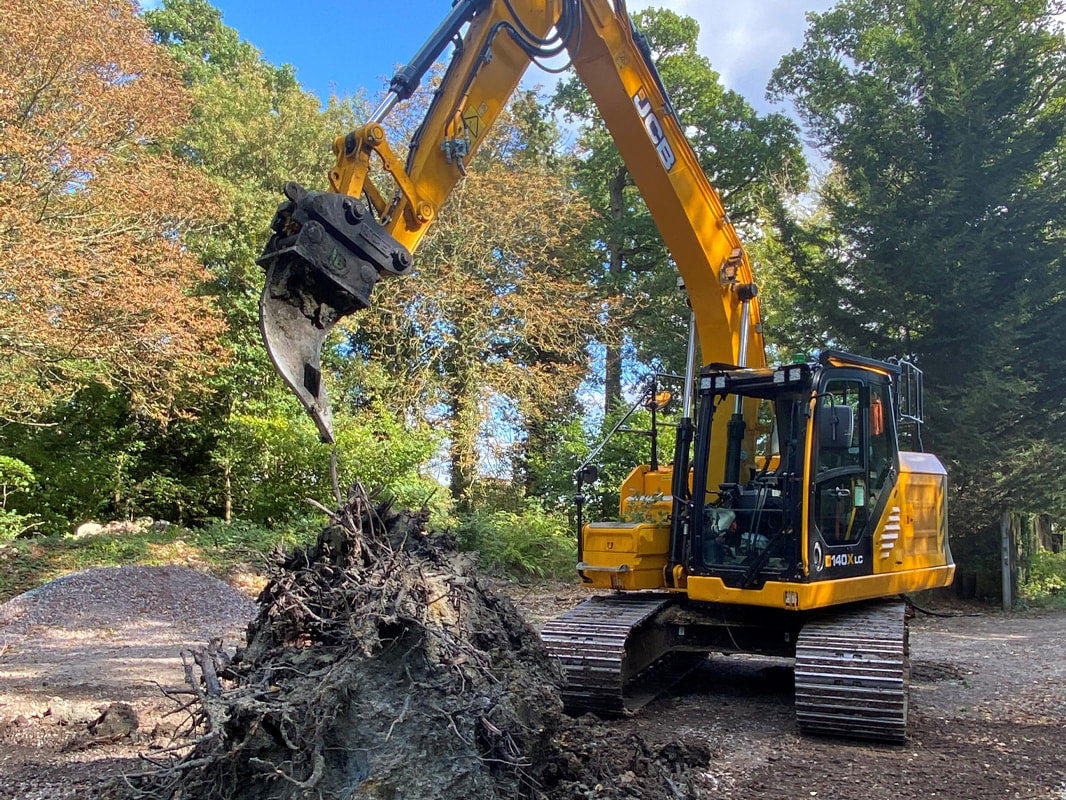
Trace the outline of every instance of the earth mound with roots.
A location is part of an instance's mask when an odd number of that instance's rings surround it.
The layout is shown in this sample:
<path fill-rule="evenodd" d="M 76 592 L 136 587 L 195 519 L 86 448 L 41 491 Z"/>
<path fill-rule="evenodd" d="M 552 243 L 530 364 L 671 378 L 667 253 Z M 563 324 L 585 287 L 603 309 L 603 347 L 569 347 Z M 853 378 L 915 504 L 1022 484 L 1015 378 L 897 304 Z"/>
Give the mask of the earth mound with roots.
<path fill-rule="evenodd" d="M 556 686 L 561 676 L 537 637 L 508 600 L 490 592 L 475 571 L 470 556 L 456 553 L 443 536 L 426 535 L 426 514 L 398 510 L 372 501 L 357 485 L 313 547 L 289 555 L 259 597 L 260 611 L 249 627 L 246 646 L 230 661 L 212 647 L 196 653 L 187 670 L 195 691 L 199 735 L 189 753 L 132 783 L 135 795 L 181 798 L 257 798 L 340 797 L 372 798 L 529 797 L 546 765 L 562 711 Z"/>
<path fill-rule="evenodd" d="M 659 753 L 634 733 L 616 742 L 593 717 L 574 721 L 563 715 L 559 692 L 561 670 L 510 600 L 493 592 L 478 574 L 472 556 L 458 553 L 447 535 L 426 533 L 426 513 L 401 510 L 374 501 L 357 484 L 313 546 L 285 557 L 259 598 L 259 613 L 248 628 L 246 645 L 231 660 L 215 645 L 191 652 L 185 666 L 190 698 L 184 709 L 193 716 L 188 741 L 172 750 L 172 761 L 154 760 L 152 770 L 110 786 L 109 797 L 232 800 L 339 798 L 358 800 L 439 800 L 443 798 L 653 798 L 682 796 L 685 771 L 706 765 L 709 753 L 679 747 Z"/>

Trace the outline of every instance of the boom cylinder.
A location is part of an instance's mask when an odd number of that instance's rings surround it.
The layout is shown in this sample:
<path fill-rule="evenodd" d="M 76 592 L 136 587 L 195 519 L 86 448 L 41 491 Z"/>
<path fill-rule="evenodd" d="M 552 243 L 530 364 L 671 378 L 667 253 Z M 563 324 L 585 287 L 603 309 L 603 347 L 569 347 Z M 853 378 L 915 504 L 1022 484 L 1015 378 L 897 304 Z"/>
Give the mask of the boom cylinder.
<path fill-rule="evenodd" d="M 685 562 L 685 551 L 689 534 L 689 515 L 691 493 L 689 489 L 690 452 L 694 434 L 692 415 L 696 374 L 696 359 L 697 335 L 695 313 L 691 311 L 690 318 L 682 418 L 677 425 L 671 490 L 672 504 L 670 555 L 665 577 L 668 585 L 673 585 L 675 567 Z"/>
<path fill-rule="evenodd" d="M 728 424 L 726 457 L 724 483 L 739 483 L 740 468 L 744 437 L 746 433 L 746 425 L 743 414 L 743 397 L 739 395 L 735 396 L 734 413 Z M 756 284 L 740 284 L 735 289 L 741 302 L 741 316 L 739 336 L 739 349 L 737 355 L 737 365 L 742 368 L 747 367 L 751 324 L 750 320 L 751 310 L 750 306 L 752 299 L 758 295 Z"/>

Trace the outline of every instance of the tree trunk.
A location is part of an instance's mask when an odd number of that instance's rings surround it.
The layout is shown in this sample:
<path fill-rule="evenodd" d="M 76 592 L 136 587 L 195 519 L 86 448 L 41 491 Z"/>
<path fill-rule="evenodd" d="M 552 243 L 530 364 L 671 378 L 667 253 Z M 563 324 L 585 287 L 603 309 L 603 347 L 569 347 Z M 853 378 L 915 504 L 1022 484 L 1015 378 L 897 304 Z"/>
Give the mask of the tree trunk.
<path fill-rule="evenodd" d="M 477 458 L 477 440 L 480 429 L 479 389 L 474 358 L 469 351 L 469 342 L 462 325 L 457 325 L 455 333 L 456 340 L 452 347 L 447 367 L 449 374 L 447 380 L 449 395 L 448 405 L 450 414 L 450 459 L 449 490 L 459 512 L 467 512 L 471 509 L 470 489 L 474 481 Z"/>
<path fill-rule="evenodd" d="M 121 486 L 122 486 L 124 459 L 124 454 L 119 454 L 116 458 L 113 472 L 112 501 L 112 507 L 116 518 L 122 515 L 120 507 L 123 498 Z"/>
<path fill-rule="evenodd" d="M 232 497 L 231 474 L 231 466 L 227 463 L 224 467 L 224 501 L 223 518 L 226 523 L 230 523 L 232 518 Z"/>
<path fill-rule="evenodd" d="M 608 264 L 608 274 L 611 285 L 617 285 L 617 279 L 624 270 L 623 250 L 624 244 L 622 220 L 624 215 L 624 190 L 627 183 L 628 171 L 622 166 L 615 173 L 609 181 L 609 211 L 611 226 L 607 236 Z M 622 399 L 622 347 L 621 336 L 617 339 L 609 332 L 606 338 L 604 401 L 604 410 L 606 415 Z"/>
<path fill-rule="evenodd" d="M 449 489 L 458 511 L 467 512 L 471 510 L 470 491 L 474 477 L 474 469 L 476 454 L 476 431 L 470 431 L 466 422 L 470 415 L 466 397 L 455 397 L 449 404 L 452 416 L 451 439 L 449 450 L 450 460 Z"/>

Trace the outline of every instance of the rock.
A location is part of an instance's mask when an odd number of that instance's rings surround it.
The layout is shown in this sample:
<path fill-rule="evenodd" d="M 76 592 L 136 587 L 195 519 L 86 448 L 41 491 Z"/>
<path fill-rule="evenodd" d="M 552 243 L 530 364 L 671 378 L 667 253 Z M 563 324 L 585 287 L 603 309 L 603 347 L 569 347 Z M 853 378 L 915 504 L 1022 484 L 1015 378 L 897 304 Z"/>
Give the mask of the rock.
<path fill-rule="evenodd" d="M 139 728 L 139 718 L 135 709 L 127 703 L 117 702 L 109 705 L 95 721 L 89 724 L 89 729 L 93 736 L 116 740 L 130 736 Z"/>
<path fill-rule="evenodd" d="M 101 535 L 117 535 L 142 533 L 150 530 L 159 532 L 164 530 L 171 524 L 166 521 L 156 521 L 149 517 L 140 517 L 135 520 L 116 520 L 103 524 L 92 522 L 86 522 L 78 526 L 73 533 L 73 538 L 78 539 Z"/>
<path fill-rule="evenodd" d="M 105 532 L 105 526 L 91 521 L 83 523 L 76 528 L 74 532 L 73 537 L 77 539 L 99 535 Z"/>
<path fill-rule="evenodd" d="M 150 738 L 154 740 L 165 739 L 172 739 L 179 734 L 179 728 L 177 724 L 168 720 L 161 720 L 155 725 L 150 734 Z"/>
<path fill-rule="evenodd" d="M 62 725 L 70 724 L 77 716 L 74 704 L 59 697 L 51 697 L 47 707 L 41 716 L 48 718 L 55 724 Z"/>
<path fill-rule="evenodd" d="M 134 533 L 140 533 L 145 529 L 137 522 L 127 520 L 111 521 L 104 528 L 103 533 L 111 535 Z"/>

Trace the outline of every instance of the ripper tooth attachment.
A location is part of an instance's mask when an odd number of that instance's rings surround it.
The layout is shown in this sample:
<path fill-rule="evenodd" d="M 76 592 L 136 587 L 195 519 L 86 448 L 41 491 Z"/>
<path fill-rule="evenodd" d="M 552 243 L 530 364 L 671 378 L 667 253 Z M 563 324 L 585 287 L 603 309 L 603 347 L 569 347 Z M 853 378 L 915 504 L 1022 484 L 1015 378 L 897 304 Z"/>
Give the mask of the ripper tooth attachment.
<path fill-rule="evenodd" d="M 291 182 L 283 188 L 288 199 L 280 205 L 270 226 L 274 232 L 258 262 L 266 271 L 266 280 L 260 303 L 260 326 L 267 351 L 277 370 L 315 420 L 322 442 L 333 442 L 332 419 L 328 397 L 322 382 L 321 349 L 325 337 L 338 319 L 370 305 L 372 291 L 382 272 L 400 275 L 411 270 L 412 255 L 377 222 L 359 199 L 341 194 L 311 191 Z"/>

